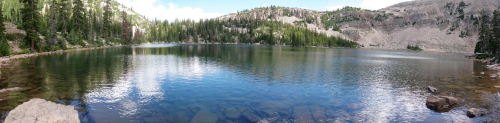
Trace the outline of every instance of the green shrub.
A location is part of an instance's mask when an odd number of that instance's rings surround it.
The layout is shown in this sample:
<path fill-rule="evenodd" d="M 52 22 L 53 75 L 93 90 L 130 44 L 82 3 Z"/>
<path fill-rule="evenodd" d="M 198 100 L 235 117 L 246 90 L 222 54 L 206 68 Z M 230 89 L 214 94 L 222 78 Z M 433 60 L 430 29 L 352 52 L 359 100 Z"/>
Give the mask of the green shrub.
<path fill-rule="evenodd" d="M 57 47 L 61 49 L 66 50 L 67 49 L 66 44 L 67 43 L 63 42 L 65 41 L 59 38 L 57 40 Z"/>
<path fill-rule="evenodd" d="M 413 46 L 412 45 L 408 45 L 407 48 L 408 49 L 418 51 L 423 51 L 423 49 L 422 49 L 418 46 L 417 45 Z"/>
<path fill-rule="evenodd" d="M 14 41 L 20 39 L 24 37 L 24 35 L 20 33 L 8 33 L 6 34 L 5 35 L 5 39 L 10 41 Z"/>
<path fill-rule="evenodd" d="M 4 39 L 6 38 L 1 38 L 0 36 L 0 56 L 6 56 L 10 55 L 10 46 L 6 40 Z"/>

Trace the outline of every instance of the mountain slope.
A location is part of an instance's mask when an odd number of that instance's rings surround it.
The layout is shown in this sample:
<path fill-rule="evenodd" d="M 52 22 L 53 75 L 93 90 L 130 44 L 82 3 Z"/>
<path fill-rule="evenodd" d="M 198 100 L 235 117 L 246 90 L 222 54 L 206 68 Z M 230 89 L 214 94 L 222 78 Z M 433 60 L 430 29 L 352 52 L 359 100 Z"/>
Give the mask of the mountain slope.
<path fill-rule="evenodd" d="M 332 36 L 336 36 L 343 37 L 363 45 L 367 48 L 398 49 L 405 49 L 407 45 L 417 45 L 428 51 L 469 53 L 473 52 L 477 40 L 478 28 L 478 17 L 483 9 L 490 13 L 497 7 L 499 1 L 493 0 L 415 0 L 401 3 L 376 11 L 363 10 L 359 8 L 347 7 L 339 10 L 331 11 L 315 11 L 296 8 L 274 7 L 276 8 L 256 8 L 251 10 L 247 10 L 234 14 L 218 17 L 223 20 L 265 19 L 279 21 L 286 23 L 292 24 Z"/>

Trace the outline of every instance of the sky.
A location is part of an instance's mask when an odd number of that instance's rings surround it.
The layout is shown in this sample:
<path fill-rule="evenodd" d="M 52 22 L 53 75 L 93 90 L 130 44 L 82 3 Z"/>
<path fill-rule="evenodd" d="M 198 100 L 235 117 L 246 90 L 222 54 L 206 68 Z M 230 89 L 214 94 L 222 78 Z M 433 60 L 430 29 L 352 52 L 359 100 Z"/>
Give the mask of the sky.
<path fill-rule="evenodd" d="M 334 10 L 347 6 L 359 7 L 365 9 L 376 10 L 396 4 L 400 2 L 411 1 L 409 0 L 115 0 L 127 6 L 131 7 L 140 14 L 144 15 L 149 19 L 168 20 L 171 22 L 177 18 L 182 19 L 191 19 L 195 20 L 215 18 L 224 15 L 247 9 L 251 10 L 253 8 L 272 5 L 279 6 L 297 8 L 302 8 L 319 11 Z"/>

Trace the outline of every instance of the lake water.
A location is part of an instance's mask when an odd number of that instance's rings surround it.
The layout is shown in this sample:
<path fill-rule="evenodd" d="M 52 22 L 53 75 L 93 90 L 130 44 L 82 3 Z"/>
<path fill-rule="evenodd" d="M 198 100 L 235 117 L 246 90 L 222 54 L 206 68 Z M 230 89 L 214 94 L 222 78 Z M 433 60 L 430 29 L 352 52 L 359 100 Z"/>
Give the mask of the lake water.
<path fill-rule="evenodd" d="M 113 123 L 140 122 L 174 122 L 178 123 L 197 122 L 243 123 L 261 120 L 272 122 L 405 122 L 479 122 L 481 118 L 469 119 L 464 112 L 469 108 L 482 106 L 480 96 L 483 92 L 500 92 L 498 80 L 476 79 L 485 64 L 465 59 L 462 54 L 423 52 L 396 50 L 342 49 L 274 46 L 232 45 L 191 45 L 169 44 L 150 44 L 144 45 L 80 51 L 74 51 L 12 61 L 12 66 L 1 69 L 0 87 L 22 87 L 23 91 L 1 94 L 0 98 L 9 98 L 0 103 L 0 111 L 5 119 L 10 110 L 32 98 L 41 98 L 58 103 L 74 106 L 79 112 L 81 122 Z M 424 87 L 429 85 L 438 88 L 442 95 L 457 97 L 461 102 L 451 111 L 440 113 L 427 109 L 425 105 L 426 96 L 431 95 L 425 91 Z M 487 74 L 497 72 L 485 70 Z"/>

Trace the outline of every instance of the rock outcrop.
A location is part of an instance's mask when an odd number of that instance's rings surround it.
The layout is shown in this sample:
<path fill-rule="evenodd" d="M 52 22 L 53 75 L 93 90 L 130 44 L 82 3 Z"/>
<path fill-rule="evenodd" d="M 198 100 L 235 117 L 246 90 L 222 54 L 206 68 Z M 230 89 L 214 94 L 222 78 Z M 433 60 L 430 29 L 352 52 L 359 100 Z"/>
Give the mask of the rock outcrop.
<path fill-rule="evenodd" d="M 17 106 L 14 110 L 10 111 L 10 112 L 4 122 L 11 123 L 80 123 L 78 113 L 73 106 L 67 106 L 60 104 L 58 104 L 44 100 L 45 99 L 34 98 L 29 101 Z"/>
<path fill-rule="evenodd" d="M 458 102 L 458 100 L 456 98 L 447 96 L 439 96 L 429 95 L 426 102 L 427 109 L 428 108 L 432 110 L 440 111 L 452 108 L 452 106 L 456 105 Z"/>

